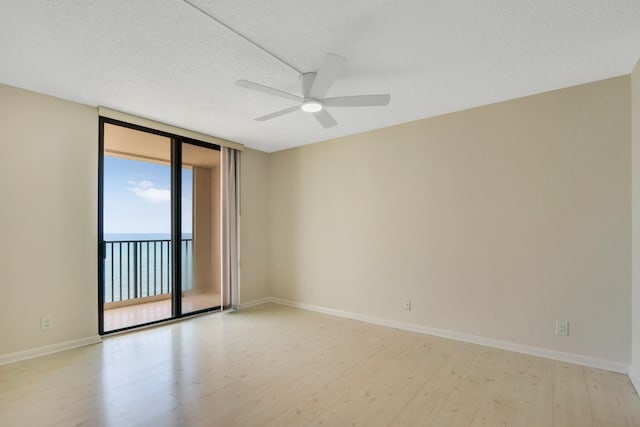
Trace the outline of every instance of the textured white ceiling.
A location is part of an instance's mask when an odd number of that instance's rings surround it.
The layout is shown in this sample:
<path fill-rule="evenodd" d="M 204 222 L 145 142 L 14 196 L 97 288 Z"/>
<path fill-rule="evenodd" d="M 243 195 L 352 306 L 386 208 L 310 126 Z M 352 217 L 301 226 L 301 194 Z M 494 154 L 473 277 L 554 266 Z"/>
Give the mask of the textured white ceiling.
<path fill-rule="evenodd" d="M 301 111 L 266 122 L 255 122 L 252 118 L 293 105 L 289 101 L 250 91 L 233 84 L 241 77 L 298 94 L 297 73 L 179 0 L 111 0 L 107 1 L 47 0 L 1 0 L 0 5 L 0 82 L 92 105 L 101 105 L 231 140 L 269 152 L 513 98 L 629 73 L 640 56 L 640 2 L 636 0 L 462 0 L 326 0 L 234 1 L 192 0 L 200 7 L 303 71 L 314 71 L 327 51 L 350 59 L 345 72 L 327 96 L 375 93 L 392 93 L 389 107 L 331 109 L 340 125 L 325 130 L 312 118 Z"/>

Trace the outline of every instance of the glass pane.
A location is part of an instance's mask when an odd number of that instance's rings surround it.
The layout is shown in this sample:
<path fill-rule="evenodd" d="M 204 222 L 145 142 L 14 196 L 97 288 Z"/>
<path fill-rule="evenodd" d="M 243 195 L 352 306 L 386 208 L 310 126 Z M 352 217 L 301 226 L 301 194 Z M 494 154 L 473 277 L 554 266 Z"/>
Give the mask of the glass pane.
<path fill-rule="evenodd" d="M 104 222 L 103 228 L 106 252 L 104 282 L 104 328 L 106 332 L 156 321 L 171 318 L 171 259 L 170 255 L 171 211 L 171 179 L 170 162 L 171 142 L 169 138 L 105 123 L 104 136 Z"/>
<path fill-rule="evenodd" d="M 182 147 L 182 240 L 181 244 L 182 258 L 182 312 L 186 313 L 220 306 L 220 301 L 219 210 L 219 186 L 219 151 L 184 143 Z"/>

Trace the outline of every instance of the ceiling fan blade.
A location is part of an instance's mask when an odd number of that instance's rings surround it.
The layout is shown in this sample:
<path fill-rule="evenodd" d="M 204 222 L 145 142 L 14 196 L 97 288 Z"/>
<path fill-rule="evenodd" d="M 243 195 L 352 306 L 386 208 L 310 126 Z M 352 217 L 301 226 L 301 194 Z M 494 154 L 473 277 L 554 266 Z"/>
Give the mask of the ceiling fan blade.
<path fill-rule="evenodd" d="M 346 64 L 346 59 L 338 55 L 329 53 L 325 56 L 324 61 L 317 72 L 309 93 L 310 98 L 318 99 L 323 98 L 335 81 L 337 77 L 343 70 Z"/>
<path fill-rule="evenodd" d="M 245 80 L 239 80 L 235 83 L 239 86 L 276 96 L 299 102 L 303 100 L 302 98 L 293 94 L 273 88 L 264 85 L 249 81 Z"/>
<path fill-rule="evenodd" d="M 325 98 L 321 100 L 323 106 L 338 107 L 385 106 L 389 104 L 391 95 L 387 94 L 378 94 L 374 95 L 345 96 L 341 97 Z"/>
<path fill-rule="evenodd" d="M 300 105 L 295 106 L 272 113 L 256 118 L 253 120 L 260 121 L 264 121 L 272 119 L 281 116 L 300 110 Z"/>
<path fill-rule="evenodd" d="M 327 110 L 323 109 L 319 111 L 312 113 L 314 116 L 318 121 L 324 128 L 329 128 L 334 126 L 338 124 L 337 123 L 333 116 L 327 111 Z"/>

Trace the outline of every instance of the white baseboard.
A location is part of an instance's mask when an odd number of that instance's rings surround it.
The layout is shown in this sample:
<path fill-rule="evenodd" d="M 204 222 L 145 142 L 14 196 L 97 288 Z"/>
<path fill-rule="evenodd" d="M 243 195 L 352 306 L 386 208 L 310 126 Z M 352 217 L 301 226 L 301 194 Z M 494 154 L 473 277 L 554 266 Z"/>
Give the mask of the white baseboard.
<path fill-rule="evenodd" d="M 633 365 L 629 368 L 629 370 L 628 375 L 637 393 L 640 394 L 640 374 L 638 371 L 638 367 Z"/>
<path fill-rule="evenodd" d="M 54 344 L 16 352 L 0 355 L 0 366 L 7 364 L 29 359 L 67 350 L 102 342 L 101 336 L 97 335 L 78 339 L 66 341 Z"/>
<path fill-rule="evenodd" d="M 241 302 L 239 306 L 240 309 L 254 307 L 254 306 L 261 305 L 267 303 L 274 302 L 272 297 L 266 297 L 246 302 Z"/>
<path fill-rule="evenodd" d="M 635 368 L 623 363 L 576 354 L 563 352 L 479 336 L 467 334 L 449 330 L 434 328 L 422 325 L 360 314 L 272 297 L 267 297 L 240 304 L 240 308 L 247 308 L 269 303 L 273 303 L 360 321 L 372 324 L 451 339 L 545 358 L 575 364 L 627 374 L 637 391 L 640 392 L 640 373 L 636 372 Z M 98 343 L 102 341 L 101 336 L 92 336 L 12 353 L 0 355 L 0 366 L 19 361 L 80 347 Z"/>
<path fill-rule="evenodd" d="M 287 300 L 279 298 L 266 298 L 265 301 L 316 312 L 362 321 L 368 323 L 414 332 L 495 348 L 580 365 L 627 374 L 629 373 L 629 365 L 623 363 L 576 354 L 563 352 L 479 336 L 467 334 L 449 330 L 441 329 L 405 322 L 392 320 L 349 312 Z M 636 383 L 640 385 L 640 380 Z"/>

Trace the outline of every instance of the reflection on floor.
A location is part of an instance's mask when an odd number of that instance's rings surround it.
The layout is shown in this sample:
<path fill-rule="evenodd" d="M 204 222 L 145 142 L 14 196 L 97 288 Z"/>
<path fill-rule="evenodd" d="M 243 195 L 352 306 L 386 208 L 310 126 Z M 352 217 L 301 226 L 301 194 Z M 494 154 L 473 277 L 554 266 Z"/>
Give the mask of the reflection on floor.
<path fill-rule="evenodd" d="M 171 318 L 171 299 L 164 300 L 105 310 L 104 313 L 104 328 L 105 332 L 160 320 Z M 196 295 L 183 296 L 182 301 L 182 312 L 187 313 L 220 305 L 220 294 L 198 294 Z"/>

